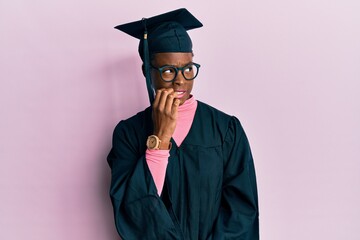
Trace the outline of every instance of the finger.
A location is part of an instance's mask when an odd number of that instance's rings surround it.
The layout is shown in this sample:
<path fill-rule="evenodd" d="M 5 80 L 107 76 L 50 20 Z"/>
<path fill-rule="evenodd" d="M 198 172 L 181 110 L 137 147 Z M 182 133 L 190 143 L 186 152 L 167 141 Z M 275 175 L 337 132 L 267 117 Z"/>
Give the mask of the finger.
<path fill-rule="evenodd" d="M 175 99 L 172 106 L 172 110 L 171 111 L 172 115 L 176 115 L 178 111 L 178 108 L 180 104 L 180 99 Z"/>
<path fill-rule="evenodd" d="M 165 108 L 167 100 L 168 95 L 172 93 L 173 91 L 173 89 L 165 89 L 161 91 L 160 102 L 159 100 L 158 110 L 163 111 L 165 110 Z"/>
<path fill-rule="evenodd" d="M 153 107 L 157 107 L 160 101 L 161 94 L 162 90 L 165 90 L 163 89 L 157 89 L 156 92 L 155 98 L 153 103 Z"/>
<path fill-rule="evenodd" d="M 173 92 L 168 95 L 166 101 L 165 109 L 166 113 L 168 113 L 170 115 L 172 114 L 172 110 L 174 102 L 174 100 L 176 100 L 177 93 L 173 91 Z"/>

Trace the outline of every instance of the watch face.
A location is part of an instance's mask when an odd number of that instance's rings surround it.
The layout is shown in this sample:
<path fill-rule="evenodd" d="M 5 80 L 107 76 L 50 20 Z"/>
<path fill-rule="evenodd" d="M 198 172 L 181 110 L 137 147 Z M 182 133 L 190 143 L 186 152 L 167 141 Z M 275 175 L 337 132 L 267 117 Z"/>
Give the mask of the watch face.
<path fill-rule="evenodd" d="M 147 143 L 147 147 L 150 149 L 155 149 L 159 147 L 158 144 L 159 146 L 159 142 L 156 136 L 151 135 L 151 136 L 148 137 Z"/>
<path fill-rule="evenodd" d="M 151 148 L 155 148 L 156 146 L 156 139 L 153 137 L 152 136 L 149 140 L 149 147 Z"/>

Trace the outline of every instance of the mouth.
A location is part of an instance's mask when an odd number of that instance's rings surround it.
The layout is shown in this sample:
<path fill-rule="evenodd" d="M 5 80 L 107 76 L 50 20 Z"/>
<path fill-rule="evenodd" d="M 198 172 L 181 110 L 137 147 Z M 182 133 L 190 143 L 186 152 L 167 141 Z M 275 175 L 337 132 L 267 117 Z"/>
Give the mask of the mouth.
<path fill-rule="evenodd" d="M 175 98 L 180 98 L 185 97 L 183 96 L 187 93 L 186 92 L 185 90 L 176 90 L 175 92 L 177 93 L 177 97 Z"/>

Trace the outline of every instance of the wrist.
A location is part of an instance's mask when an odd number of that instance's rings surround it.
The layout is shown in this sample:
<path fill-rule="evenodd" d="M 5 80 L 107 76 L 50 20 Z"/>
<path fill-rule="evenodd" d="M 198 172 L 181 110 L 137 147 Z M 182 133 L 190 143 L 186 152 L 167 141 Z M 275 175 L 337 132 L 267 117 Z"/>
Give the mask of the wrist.
<path fill-rule="evenodd" d="M 159 145 L 159 150 L 170 150 L 172 145 L 170 141 L 164 141 L 162 139 Z"/>
<path fill-rule="evenodd" d="M 163 142 L 170 142 L 171 136 L 161 134 L 154 133 L 152 134 L 156 136 Z"/>
<path fill-rule="evenodd" d="M 160 141 L 159 148 L 161 150 L 167 150 L 171 149 L 171 137 L 167 136 L 169 135 L 153 134 L 155 135 L 159 138 L 161 142 Z"/>
<path fill-rule="evenodd" d="M 154 134 L 148 137 L 146 144 L 148 149 L 153 150 L 170 150 L 172 145 L 170 141 L 171 138 L 166 137 L 162 136 L 159 136 Z"/>

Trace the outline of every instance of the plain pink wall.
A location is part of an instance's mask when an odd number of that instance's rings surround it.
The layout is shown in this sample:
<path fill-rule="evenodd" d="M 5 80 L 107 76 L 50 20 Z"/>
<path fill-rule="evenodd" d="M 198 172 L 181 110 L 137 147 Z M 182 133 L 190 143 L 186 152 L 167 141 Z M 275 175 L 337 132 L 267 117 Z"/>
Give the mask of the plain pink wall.
<path fill-rule="evenodd" d="M 161 1 L 89 1 L 1 0 L 0 6 L 0 239 L 13 240 L 61 240 L 65 239 L 108 240 L 118 239 L 113 220 L 111 203 L 108 196 L 109 174 L 106 157 L 111 145 L 111 134 L 117 122 L 134 114 L 148 105 L 144 81 L 140 71 L 141 64 L 137 55 L 137 41 L 114 29 L 115 25 L 186 6 L 204 23 L 204 28 L 190 31 L 194 43 L 195 61 L 202 65 L 200 74 L 195 84 L 194 95 L 199 99 L 240 118 L 250 139 L 257 169 L 260 204 L 261 239 L 282 240 L 324 239 L 329 240 L 360 240 L 360 45 L 360 4 L 359 0 L 251 1 L 184 1 L 180 4 Z"/>

